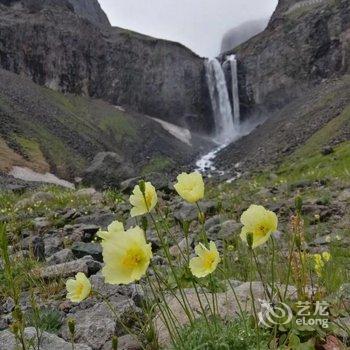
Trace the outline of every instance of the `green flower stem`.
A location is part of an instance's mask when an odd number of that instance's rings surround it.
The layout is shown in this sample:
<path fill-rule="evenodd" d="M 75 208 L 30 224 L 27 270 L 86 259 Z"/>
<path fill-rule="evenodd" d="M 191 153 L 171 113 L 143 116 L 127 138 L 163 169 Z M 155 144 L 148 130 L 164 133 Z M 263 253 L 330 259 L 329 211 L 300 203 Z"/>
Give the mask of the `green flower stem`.
<path fill-rule="evenodd" d="M 204 214 L 201 209 L 198 202 L 196 202 L 196 204 L 200 218 L 201 218 L 201 233 L 203 242 L 207 245 L 209 241 L 206 233 L 204 219 Z M 202 219 L 203 217 L 203 221 Z"/>
<path fill-rule="evenodd" d="M 175 331 L 178 335 L 179 339 L 183 342 L 181 337 L 174 322 L 171 310 L 166 306 L 165 307 L 166 311 L 167 311 L 168 317 L 165 314 L 163 309 L 157 299 L 158 299 L 158 295 L 155 290 L 153 286 L 152 282 L 148 273 L 146 273 L 146 277 L 149 284 L 151 288 L 153 296 L 156 301 L 161 314 L 167 329 L 169 332 L 170 337 L 172 342 L 175 347 L 176 343 L 176 338 L 173 334 L 172 332 L 173 332 L 172 326 L 170 326 L 169 321 L 171 321 L 175 330 Z M 164 304 L 165 305 L 167 305 L 167 302 L 162 291 L 160 287 L 159 288 L 161 298 Z M 159 283 L 158 280 L 157 283 Z"/>
<path fill-rule="evenodd" d="M 248 334 L 248 329 L 246 321 L 246 318 L 236 292 L 231 282 L 226 273 L 227 272 L 220 268 L 220 271 L 222 271 L 224 275 L 225 279 L 229 284 L 232 291 L 235 299 L 237 303 L 240 315 L 241 318 L 244 324 L 245 329 L 247 334 Z"/>
<path fill-rule="evenodd" d="M 255 253 L 253 249 L 249 249 L 251 250 L 251 254 L 255 262 L 259 276 L 261 281 L 266 295 L 268 299 L 270 299 L 272 302 L 272 296 L 269 290 L 264 281 L 264 279 L 260 270 L 259 263 L 259 262 Z"/>
<path fill-rule="evenodd" d="M 289 251 L 288 267 L 286 284 L 283 296 L 283 303 L 286 299 L 290 279 L 292 268 L 292 264 L 293 254 L 295 246 L 295 235 L 293 235 L 293 237 L 291 247 Z"/>
<path fill-rule="evenodd" d="M 168 246 L 167 245 L 164 241 L 164 239 L 152 214 L 150 212 L 149 214 L 156 230 L 158 237 L 160 241 L 166 257 L 169 263 L 170 268 L 172 273 L 174 277 L 180 293 L 184 304 L 185 310 L 185 312 L 189 320 L 191 325 L 193 325 L 193 315 L 191 315 L 191 310 L 189 306 L 189 303 L 186 296 L 181 287 L 181 285 L 173 265 Z"/>
<path fill-rule="evenodd" d="M 212 331 L 210 326 L 209 321 L 206 314 L 206 311 L 201 300 L 197 287 L 195 282 L 194 281 L 192 282 L 197 296 L 197 298 L 199 302 L 200 307 L 202 311 L 204 318 L 208 328 L 208 331 L 212 337 Z M 205 297 L 207 301 L 208 305 L 211 311 L 211 309 L 210 304 L 208 299 L 206 295 L 205 296 Z"/>
<path fill-rule="evenodd" d="M 250 278 L 250 295 L 252 300 L 252 304 L 254 316 L 255 317 L 257 333 L 258 341 L 257 340 L 258 346 L 258 350 L 260 350 L 260 334 L 259 323 L 256 308 L 255 304 L 255 300 L 253 291 L 252 286 L 253 273 L 251 269 Z M 253 263 L 253 258 L 255 254 L 252 248 L 248 249 L 250 250 L 251 266 Z"/>
<path fill-rule="evenodd" d="M 152 221 L 155 228 L 165 254 L 167 259 L 169 263 L 170 268 L 174 277 L 185 306 L 185 312 L 189 320 L 191 325 L 193 325 L 193 321 L 192 316 L 194 317 L 194 315 L 191 315 L 191 310 L 188 306 L 188 301 L 186 296 L 182 289 L 180 284 L 175 270 L 172 264 L 172 260 L 170 254 L 169 249 L 167 245 L 164 241 L 164 239 L 159 229 L 156 221 L 149 209 L 149 207 L 144 192 L 142 192 L 145 204 L 149 215 Z"/>
<path fill-rule="evenodd" d="M 165 288 L 167 288 L 171 294 L 177 301 L 184 311 L 186 312 L 186 310 L 177 294 L 172 290 L 168 284 L 157 271 L 154 266 L 153 269 L 153 270 L 155 274 L 157 281 L 159 289 L 161 292 L 162 293 L 162 290 L 160 282 L 164 284 Z M 164 304 L 167 305 L 167 302 L 164 296 L 162 295 Z M 174 316 L 179 326 L 181 326 L 175 316 Z M 169 311 L 172 313 L 173 313 L 171 309 L 169 307 Z"/>

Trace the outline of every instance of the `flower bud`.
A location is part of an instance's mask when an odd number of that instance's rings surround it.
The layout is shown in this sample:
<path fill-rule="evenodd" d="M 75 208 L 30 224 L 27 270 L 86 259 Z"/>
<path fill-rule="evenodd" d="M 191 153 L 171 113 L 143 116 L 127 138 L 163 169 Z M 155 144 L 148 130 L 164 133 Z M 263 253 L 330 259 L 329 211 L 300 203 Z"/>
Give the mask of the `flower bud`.
<path fill-rule="evenodd" d="M 201 212 L 201 213 L 198 214 L 198 219 L 201 224 L 204 224 L 205 222 L 205 214 Z"/>
<path fill-rule="evenodd" d="M 68 319 L 68 328 L 71 335 L 73 336 L 75 333 L 76 320 L 72 318 Z"/>
<path fill-rule="evenodd" d="M 144 180 L 140 180 L 139 183 L 139 187 L 142 194 L 145 195 L 145 193 L 146 187 L 145 182 Z"/>
<path fill-rule="evenodd" d="M 112 350 L 118 350 L 118 338 L 117 336 L 113 336 L 112 339 Z"/>
<path fill-rule="evenodd" d="M 249 248 L 252 248 L 253 244 L 253 235 L 252 233 L 248 233 L 246 237 L 247 239 L 247 243 Z"/>
<path fill-rule="evenodd" d="M 297 196 L 295 199 L 295 204 L 296 210 L 298 214 L 301 214 L 302 208 L 303 203 L 302 198 L 301 196 Z"/>
<path fill-rule="evenodd" d="M 19 331 L 19 326 L 17 322 L 15 324 L 14 322 L 11 326 L 12 330 L 15 335 L 17 335 Z"/>
<path fill-rule="evenodd" d="M 189 233 L 190 222 L 188 221 L 183 221 L 182 224 L 182 228 L 185 235 L 186 237 Z"/>

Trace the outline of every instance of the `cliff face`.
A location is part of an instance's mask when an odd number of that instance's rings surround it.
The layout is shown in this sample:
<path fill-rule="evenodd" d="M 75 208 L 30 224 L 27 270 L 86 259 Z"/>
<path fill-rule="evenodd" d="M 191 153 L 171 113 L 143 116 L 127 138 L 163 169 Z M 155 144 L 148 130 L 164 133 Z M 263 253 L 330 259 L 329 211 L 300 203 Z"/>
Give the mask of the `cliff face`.
<path fill-rule="evenodd" d="M 58 1 L 50 0 L 42 0 L 34 7 L 28 5 L 29 0 L 23 1 L 0 0 L 0 67 L 18 74 L 27 76 L 36 83 L 47 86 L 58 91 L 91 96 L 104 99 L 116 105 L 126 105 L 136 111 L 163 119 L 179 125 L 190 123 L 192 130 L 211 129 L 211 120 L 208 93 L 205 78 L 203 60 L 182 45 L 141 35 L 133 32 L 108 26 L 108 19 L 102 15 L 97 1 L 88 2 L 81 0 Z"/>
<path fill-rule="evenodd" d="M 221 52 L 226 52 L 250 39 L 255 35 L 262 31 L 266 28 L 268 22 L 268 18 L 263 18 L 265 19 L 260 19 L 256 20 L 248 21 L 238 26 L 233 28 L 227 32 L 224 36 L 222 40 L 221 47 Z"/>
<path fill-rule="evenodd" d="M 259 114 L 267 115 L 271 112 L 283 106 L 326 79 L 337 77 L 349 72 L 350 54 L 350 6 L 348 0 L 308 0 L 304 1 L 286 0 L 281 0 L 265 31 L 235 49 L 239 62 L 239 73 L 241 108 L 244 117 Z"/>

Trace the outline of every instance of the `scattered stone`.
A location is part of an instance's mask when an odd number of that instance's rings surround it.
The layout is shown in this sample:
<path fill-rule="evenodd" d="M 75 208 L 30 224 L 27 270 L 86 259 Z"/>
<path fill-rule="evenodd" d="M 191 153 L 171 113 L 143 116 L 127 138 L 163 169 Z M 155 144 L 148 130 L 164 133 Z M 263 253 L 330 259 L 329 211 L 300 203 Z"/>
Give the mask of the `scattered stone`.
<path fill-rule="evenodd" d="M 86 197 L 90 197 L 92 202 L 92 203 L 96 204 L 101 202 L 103 199 L 103 195 L 102 193 L 97 191 L 93 188 L 84 188 L 77 191 L 76 194 L 77 197 L 82 197 L 82 198 Z"/>
<path fill-rule="evenodd" d="M 57 235 L 53 234 L 49 234 L 51 235 L 46 235 L 43 239 L 45 247 L 45 253 L 46 257 L 48 257 L 54 254 L 62 248 L 63 248 L 63 239 Z"/>
<path fill-rule="evenodd" d="M 43 238 L 39 236 L 30 236 L 24 239 L 23 239 L 21 243 L 20 244 L 21 248 L 32 253 L 35 258 L 41 261 L 45 261 L 45 253 L 46 251 L 44 243 Z"/>
<path fill-rule="evenodd" d="M 92 185 L 98 189 L 120 188 L 121 182 L 127 179 L 132 177 L 135 173 L 132 164 L 124 160 L 122 156 L 114 152 L 99 152 L 94 158 L 91 164 L 85 171 L 83 177 L 83 183 L 87 185 Z"/>
<path fill-rule="evenodd" d="M 51 223 L 47 218 L 43 217 L 38 217 L 33 220 L 33 225 L 36 230 L 40 231 L 45 229 L 51 226 Z"/>
<path fill-rule="evenodd" d="M 128 334 L 117 338 L 119 339 L 118 340 L 118 350 L 140 350 L 143 348 L 142 345 L 138 339 L 134 336 Z M 112 347 L 112 342 L 110 341 L 103 346 L 102 350 L 113 350 Z"/>
<path fill-rule="evenodd" d="M 75 276 L 75 273 L 82 272 L 89 276 L 98 272 L 101 268 L 101 264 L 93 259 L 91 256 L 86 256 L 81 259 L 69 262 L 51 266 L 41 268 L 35 271 L 41 278 L 48 279 L 59 278 L 57 277 L 65 278 Z"/>
<path fill-rule="evenodd" d="M 204 226 L 206 231 L 210 230 L 211 228 L 220 224 L 222 219 L 220 215 L 216 215 L 206 220 L 206 221 Z"/>
<path fill-rule="evenodd" d="M 169 250 L 170 253 L 173 257 L 180 258 L 184 253 L 186 257 L 188 252 L 187 250 L 187 247 L 189 247 L 191 253 L 191 249 L 193 249 L 194 245 L 194 235 L 189 235 L 188 239 L 184 238 L 176 245 L 173 245 Z"/>
<path fill-rule="evenodd" d="M 350 188 L 343 190 L 339 195 L 337 198 L 338 201 L 345 202 L 350 201 Z"/>
<path fill-rule="evenodd" d="M 217 307 L 219 314 L 222 318 L 227 318 L 231 319 L 236 318 L 239 314 L 239 309 L 236 297 L 237 296 L 243 311 L 253 312 L 252 307 L 252 301 L 250 295 L 250 283 L 246 282 L 237 287 L 234 287 L 235 294 L 230 287 L 225 293 L 216 293 Z M 169 296 L 167 302 L 168 307 L 171 309 L 174 317 L 179 323 L 182 326 L 186 325 L 189 321 L 179 301 L 181 301 L 181 297 Z M 170 343 L 170 336 L 163 320 L 160 314 L 158 314 L 155 319 L 155 323 L 159 338 L 160 345 L 166 348 Z M 199 317 L 203 312 L 196 293 L 191 289 L 185 290 L 186 297 L 195 317 Z M 263 286 L 261 282 L 253 282 L 252 287 L 257 312 L 262 307 L 257 299 L 268 300 L 265 295 Z M 202 292 L 200 295 L 201 303 L 205 311 L 208 312 L 209 304 L 212 309 L 212 303 L 211 294 L 207 292 L 207 298 Z M 287 295 L 294 300 L 297 296 L 296 288 L 289 286 Z M 284 286 L 280 286 L 281 292 L 284 292 Z"/>
<path fill-rule="evenodd" d="M 95 225 L 102 229 L 107 229 L 107 228 L 111 223 L 117 219 L 115 214 L 114 214 L 110 212 L 99 212 L 101 213 L 96 213 L 89 215 L 80 217 L 74 221 L 77 224 L 82 224 Z"/>
<path fill-rule="evenodd" d="M 71 248 L 72 252 L 76 258 L 81 258 L 85 256 L 91 256 L 97 261 L 103 262 L 102 253 L 102 248 L 100 244 L 96 243 L 75 242 L 72 246 Z"/>
<path fill-rule="evenodd" d="M 7 329 L 12 322 L 12 314 L 8 314 L 6 315 L 1 315 L 0 318 L 0 331 Z M 0 334 L 0 338 L 1 340 L 1 336 Z"/>
<path fill-rule="evenodd" d="M 145 297 L 143 289 L 139 284 L 119 285 L 113 285 L 106 283 L 104 278 L 100 272 L 90 277 L 90 281 L 92 285 L 93 290 L 95 290 L 103 295 L 108 298 L 112 296 L 123 295 L 129 298 L 134 301 L 137 306 L 141 306 L 143 301 Z"/>
<path fill-rule="evenodd" d="M 212 227 L 207 231 L 207 234 L 209 239 L 214 241 L 219 240 L 223 240 L 231 238 L 233 238 L 234 234 L 238 231 L 239 231 L 242 225 L 233 220 L 228 220 L 223 223 Z"/>
<path fill-rule="evenodd" d="M 84 224 L 79 227 L 79 232 L 80 230 L 82 234 L 81 236 L 81 240 L 84 242 L 91 242 L 95 235 L 99 230 L 100 229 L 99 226 L 95 225 L 84 225 Z"/>
<path fill-rule="evenodd" d="M 75 219 L 80 216 L 80 212 L 79 214 L 75 209 L 68 209 L 62 216 L 61 214 L 61 219 L 65 222 L 67 222 Z"/>
<path fill-rule="evenodd" d="M 47 203 L 55 199 L 55 197 L 52 193 L 40 191 L 41 192 L 37 192 L 32 195 L 31 198 L 33 204 L 40 202 L 45 203 Z"/>
<path fill-rule="evenodd" d="M 327 146 L 323 148 L 321 153 L 323 154 L 321 155 L 329 155 L 333 153 L 334 153 L 334 149 L 330 146 Z"/>
<path fill-rule="evenodd" d="M 70 341 L 66 341 L 54 334 L 43 331 L 41 335 L 40 350 L 51 350 L 55 349 L 64 350 L 71 350 L 72 348 Z M 0 341 L 1 349 L 12 350 L 17 350 L 18 348 L 17 343 L 15 337 L 12 332 L 7 330 L 0 332 Z M 34 327 L 30 327 L 25 329 L 25 335 L 28 340 L 32 339 L 37 347 L 37 335 L 36 331 Z M 74 348 L 77 350 L 91 350 L 91 347 L 83 344 L 75 344 Z"/>
<path fill-rule="evenodd" d="M 186 221 L 192 221 L 198 218 L 198 209 L 195 205 L 189 204 L 185 202 L 180 202 L 174 210 L 173 214 L 175 219 L 181 222 Z M 212 214 L 216 211 L 216 206 L 215 202 L 211 201 L 204 201 L 199 204 L 202 213 L 206 214 L 208 213 Z"/>
<path fill-rule="evenodd" d="M 295 182 L 290 185 L 290 189 L 293 191 L 294 190 L 303 188 L 310 187 L 314 184 L 313 183 L 311 180 L 301 180 L 296 182 Z"/>
<path fill-rule="evenodd" d="M 15 307 L 15 304 L 13 299 L 12 298 L 8 297 L 5 302 L 2 306 L 2 309 L 6 312 L 4 313 L 9 313 L 13 311 Z"/>
<path fill-rule="evenodd" d="M 104 302 L 99 302 L 91 306 L 90 304 L 86 309 L 80 309 L 74 310 L 67 316 L 70 318 L 74 318 L 77 320 L 76 327 L 76 342 L 88 344 L 92 349 L 97 350 L 102 348 L 112 337 L 117 332 L 118 336 L 124 335 L 126 332 L 121 325 L 116 324 L 115 316 Z M 120 295 L 115 297 L 114 296 L 109 299 L 110 304 L 114 309 L 119 319 L 128 319 L 128 316 L 138 314 L 140 311 L 135 305 L 133 301 L 126 297 Z M 62 335 L 64 339 L 69 340 L 70 336 L 66 323 L 61 330 Z"/>
<path fill-rule="evenodd" d="M 47 258 L 47 263 L 50 265 L 56 265 L 66 263 L 71 261 L 74 260 L 74 256 L 71 250 L 71 249 L 66 248 L 66 249 L 61 250 Z"/>

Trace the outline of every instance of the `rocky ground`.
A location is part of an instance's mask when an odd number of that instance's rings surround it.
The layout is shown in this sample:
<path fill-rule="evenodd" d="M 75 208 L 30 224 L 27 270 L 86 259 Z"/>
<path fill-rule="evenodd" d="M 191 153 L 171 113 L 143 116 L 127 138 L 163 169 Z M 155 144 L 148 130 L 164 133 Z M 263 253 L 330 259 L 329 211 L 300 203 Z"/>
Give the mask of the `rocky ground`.
<path fill-rule="evenodd" d="M 120 349 L 141 349 L 140 341 L 145 341 L 144 335 L 140 334 L 140 325 L 137 320 L 144 317 L 142 308 L 147 297 L 147 289 L 144 283 L 125 286 L 105 285 L 100 272 L 102 265 L 101 245 L 94 240 L 97 231 L 117 219 L 124 222 L 127 228 L 138 223 L 129 217 L 128 195 L 135 184 L 134 180 L 124 182 L 121 192 L 108 191 L 101 193 L 92 189 L 66 190 L 54 188 L 22 188 L 21 183 L 7 184 L 7 190 L 3 189 L 1 193 L 1 210 L 2 220 L 8 221 L 8 228 L 12 238 L 12 257 L 19 269 L 34 270 L 38 279 L 35 294 L 44 315 L 51 315 L 42 321 L 43 334 L 42 349 L 70 349 L 67 320 L 73 316 L 77 321 L 76 349 L 111 350 L 111 337 L 116 334 L 119 338 Z M 294 196 L 301 195 L 304 201 L 303 213 L 307 227 L 305 250 L 313 253 L 332 250 L 335 259 L 341 261 L 342 271 L 338 279 L 329 282 L 334 292 L 341 290 L 350 280 L 350 256 L 348 252 L 350 245 L 350 218 L 349 214 L 350 192 L 347 168 L 339 170 L 336 176 L 330 172 L 325 176 L 290 178 L 283 174 L 250 174 L 232 184 L 207 182 L 206 200 L 200 206 L 206 216 L 205 228 L 210 239 L 216 242 L 221 251 L 228 246 L 233 246 L 231 279 L 242 302 L 246 303 L 250 283 L 246 283 L 249 267 L 239 245 L 240 215 L 252 202 L 264 205 L 277 213 L 280 223 L 276 239 L 282 250 L 289 233 L 289 219 L 294 210 Z M 175 262 L 180 259 L 177 244 L 184 246 L 181 222 L 190 220 L 191 246 L 196 242 L 200 231 L 197 208 L 182 202 L 174 193 L 167 180 L 157 184 L 161 210 L 170 211 L 171 234 L 170 241 L 173 246 L 170 250 Z M 94 288 L 106 295 L 118 314 L 140 337 L 136 339 L 127 334 L 102 301 L 93 296 L 80 304 L 73 304 L 65 299 L 64 281 L 73 275 L 81 271 L 88 275 Z M 2 302 L 0 324 L 0 340 L 7 350 L 14 350 L 14 339 L 8 328 L 12 320 L 13 302 L 4 294 L 5 288 L 1 293 Z M 224 288 L 219 304 L 222 315 L 235 314 L 237 307 L 229 290 Z M 155 253 L 154 261 L 161 269 L 164 264 L 163 254 L 158 255 L 159 243 L 151 225 L 146 233 Z M 163 325 L 158 323 L 160 343 L 165 344 L 170 341 Z M 30 316 L 29 295 L 24 291 L 21 300 L 23 310 Z M 325 164 L 337 168 L 330 160 L 338 154 L 322 154 Z M 181 317 L 181 308 L 169 294 L 169 303 Z M 262 292 L 262 286 L 257 282 L 254 289 L 257 298 Z M 27 335 L 33 334 L 35 329 L 28 327 Z M 193 292 L 189 288 L 187 292 L 190 299 Z M 32 325 L 28 315 L 28 326 Z M 262 260 L 265 253 L 260 251 Z"/>

